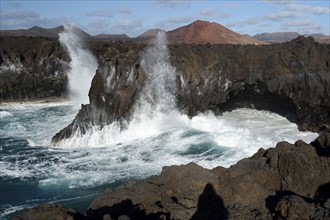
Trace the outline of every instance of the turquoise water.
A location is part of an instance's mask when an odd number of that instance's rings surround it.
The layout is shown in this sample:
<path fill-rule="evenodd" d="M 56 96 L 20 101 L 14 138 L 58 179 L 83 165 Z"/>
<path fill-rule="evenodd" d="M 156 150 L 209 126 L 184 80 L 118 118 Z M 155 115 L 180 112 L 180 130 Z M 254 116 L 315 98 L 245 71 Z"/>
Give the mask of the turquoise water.
<path fill-rule="evenodd" d="M 143 178 L 160 173 L 163 166 L 195 162 L 204 167 L 211 168 L 221 165 L 227 167 L 241 159 L 252 155 L 261 147 L 268 148 L 283 140 L 294 142 L 299 139 L 309 142 L 315 138 L 317 134 L 299 132 L 296 125 L 289 122 L 284 118 L 272 113 L 247 109 L 240 109 L 217 116 L 210 113 L 202 114 L 190 119 L 176 111 L 157 114 L 150 118 L 146 117 L 131 120 L 126 130 L 120 130 L 115 123 L 105 127 L 101 130 L 95 126 L 84 136 L 77 135 L 55 147 L 50 146 L 51 137 L 57 132 L 71 122 L 78 111 L 77 106 L 70 103 L 39 103 L 0 105 L 0 219 L 6 219 L 15 212 L 32 207 L 40 203 L 62 203 L 69 207 L 78 208 L 82 213 L 86 210 L 91 201 L 107 187 L 113 187 L 130 178 Z"/>

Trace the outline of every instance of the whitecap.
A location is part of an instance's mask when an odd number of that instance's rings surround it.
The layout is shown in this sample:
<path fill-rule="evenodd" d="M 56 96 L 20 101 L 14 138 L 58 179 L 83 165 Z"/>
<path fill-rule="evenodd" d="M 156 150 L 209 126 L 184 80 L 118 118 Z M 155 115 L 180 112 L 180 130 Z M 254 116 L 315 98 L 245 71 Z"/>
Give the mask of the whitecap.
<path fill-rule="evenodd" d="M 0 111 L 0 118 L 10 117 L 14 116 L 9 112 L 5 111 Z"/>

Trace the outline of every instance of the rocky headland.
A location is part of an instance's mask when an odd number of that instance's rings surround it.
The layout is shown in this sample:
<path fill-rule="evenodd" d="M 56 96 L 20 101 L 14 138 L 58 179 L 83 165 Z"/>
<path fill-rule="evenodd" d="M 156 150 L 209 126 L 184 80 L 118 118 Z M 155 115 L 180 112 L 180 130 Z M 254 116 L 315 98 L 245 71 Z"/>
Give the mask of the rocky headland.
<path fill-rule="evenodd" d="M 330 45 L 316 43 L 313 38 L 300 37 L 290 42 L 274 45 L 263 45 L 259 46 L 251 45 L 196 45 L 176 44 L 169 47 L 171 65 L 176 68 L 177 105 L 180 111 L 192 117 L 200 112 L 211 111 L 217 114 L 240 107 L 254 108 L 261 110 L 267 110 L 280 114 L 298 125 L 299 129 L 319 132 L 329 130 L 330 118 L 330 68 Z M 143 45 L 114 43 L 103 45 L 103 53 L 99 53 L 99 66 L 93 79 L 89 93 L 90 104 L 84 105 L 72 123 L 54 136 L 51 143 L 55 144 L 63 139 L 68 138 L 78 131 L 84 134 L 86 130 L 92 126 L 98 126 L 102 127 L 115 121 L 121 122 L 129 122 L 133 107 L 146 81 L 146 74 L 141 65 L 141 55 L 144 49 Z"/>

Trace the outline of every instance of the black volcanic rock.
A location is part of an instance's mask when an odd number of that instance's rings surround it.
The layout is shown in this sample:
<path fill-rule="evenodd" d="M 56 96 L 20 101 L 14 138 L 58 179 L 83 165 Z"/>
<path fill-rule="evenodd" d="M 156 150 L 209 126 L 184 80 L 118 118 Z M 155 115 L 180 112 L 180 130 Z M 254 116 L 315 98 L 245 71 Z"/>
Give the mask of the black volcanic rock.
<path fill-rule="evenodd" d="M 9 101 L 29 101 L 37 99 L 42 99 L 54 97 L 62 97 L 66 95 L 67 75 L 69 58 L 56 40 L 48 38 L 34 37 L 0 37 L 0 102 Z"/>
<path fill-rule="evenodd" d="M 311 38 L 300 37 L 284 44 L 256 46 L 250 45 L 243 46 L 233 45 L 188 45 L 182 44 L 170 46 L 170 62 L 176 68 L 177 82 L 177 103 L 179 110 L 192 117 L 199 113 L 210 110 L 217 114 L 240 107 L 244 107 L 275 112 L 298 124 L 300 130 L 320 131 L 329 129 L 330 119 L 330 76 L 329 72 L 330 56 L 330 45 L 318 44 Z M 123 124 L 129 121 L 134 103 L 145 82 L 146 75 L 140 64 L 143 45 L 129 44 L 112 44 L 99 58 L 99 67 L 93 80 L 89 95 L 91 104 L 83 106 L 73 123 L 61 131 L 51 141 L 55 143 L 70 136 L 80 127 L 82 132 L 92 125 L 104 126 L 118 120 Z"/>

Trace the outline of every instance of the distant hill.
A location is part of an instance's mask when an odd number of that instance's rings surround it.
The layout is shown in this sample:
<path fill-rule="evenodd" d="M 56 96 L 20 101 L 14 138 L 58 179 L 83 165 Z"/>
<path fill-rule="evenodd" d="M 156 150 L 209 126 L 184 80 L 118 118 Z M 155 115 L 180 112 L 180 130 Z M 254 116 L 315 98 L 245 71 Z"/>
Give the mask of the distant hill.
<path fill-rule="evenodd" d="M 300 34 L 296 32 L 274 32 L 270 33 L 265 33 L 257 34 L 252 38 L 263 41 L 273 43 L 280 43 L 293 40 L 294 39 L 303 34 Z M 305 34 L 303 35 L 307 37 L 310 36 L 314 37 L 315 41 L 322 43 L 330 43 L 330 36 L 327 36 L 323 34 L 318 33 L 316 34 Z"/>
<path fill-rule="evenodd" d="M 296 32 L 278 32 L 257 34 L 252 37 L 248 35 L 241 35 L 217 23 L 198 20 L 190 24 L 167 32 L 166 33 L 168 42 L 171 44 L 179 43 L 194 44 L 255 44 L 257 45 L 271 43 L 279 43 L 291 40 L 297 38 L 300 34 Z M 105 33 L 92 36 L 77 27 L 74 27 L 79 36 L 86 39 L 93 39 L 103 41 L 111 40 L 112 41 L 133 41 L 143 43 L 151 43 L 159 31 L 160 32 L 165 32 L 164 30 L 158 29 L 151 29 L 143 33 L 135 38 L 131 38 L 125 34 L 105 34 Z M 0 30 L 0 36 L 6 35 L 9 36 L 24 36 L 58 38 L 58 34 L 64 30 L 64 26 L 60 26 L 52 28 L 46 28 L 35 26 L 29 29 L 7 30 Z M 306 36 L 313 36 L 317 42 L 330 44 L 330 36 L 319 33 L 315 34 L 303 35 Z"/>
<path fill-rule="evenodd" d="M 147 39 L 145 38 L 150 38 L 154 37 L 160 32 L 165 32 L 164 30 L 160 29 L 156 28 L 158 29 L 151 29 L 147 31 L 136 37 L 136 38 L 140 38 L 140 39 L 142 38 Z"/>
<path fill-rule="evenodd" d="M 313 34 L 303 35 L 306 36 L 310 36 L 314 37 L 315 41 L 320 42 L 318 43 L 323 43 L 330 44 L 330 35 L 327 35 L 329 36 L 319 33 L 315 33 Z"/>
<path fill-rule="evenodd" d="M 245 35 L 241 35 L 217 23 L 198 20 L 186 26 L 181 27 L 171 31 L 167 32 L 167 38 L 170 43 L 179 43 L 194 44 L 192 43 L 200 44 L 204 44 L 208 43 L 213 44 L 257 44 L 255 45 L 265 44 L 265 42 L 260 41 Z"/>
<path fill-rule="evenodd" d="M 99 40 L 123 40 L 121 41 L 131 40 L 131 38 L 125 34 L 98 34 L 93 37 Z"/>
<path fill-rule="evenodd" d="M 60 26 L 52 28 L 45 28 L 37 26 L 35 26 L 29 29 L 9 30 L 2 30 L 0 31 L 0 35 L 19 36 L 30 36 L 34 37 L 38 36 L 52 38 L 57 38 L 59 33 L 64 31 L 64 26 Z M 76 31 L 77 34 L 83 38 L 91 38 L 91 36 L 87 33 L 76 27 L 74 27 Z"/>
<path fill-rule="evenodd" d="M 276 32 L 272 33 L 263 33 L 254 35 L 253 38 L 255 38 L 255 39 L 267 42 L 278 43 L 287 41 L 291 41 L 292 39 L 297 38 L 300 34 L 296 32 Z"/>

